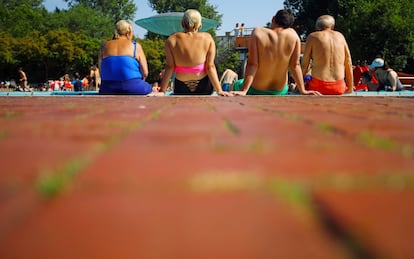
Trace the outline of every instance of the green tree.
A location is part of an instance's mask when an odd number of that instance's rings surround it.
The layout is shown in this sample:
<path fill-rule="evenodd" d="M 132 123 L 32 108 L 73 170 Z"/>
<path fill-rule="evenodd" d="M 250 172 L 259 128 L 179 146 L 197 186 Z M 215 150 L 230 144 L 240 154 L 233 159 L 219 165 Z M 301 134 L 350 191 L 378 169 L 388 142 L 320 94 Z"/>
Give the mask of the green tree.
<path fill-rule="evenodd" d="M 111 18 L 104 15 L 88 6 L 81 5 L 77 5 L 67 10 L 58 10 L 53 13 L 49 14 L 46 23 L 46 27 L 50 30 L 60 28 L 64 28 L 71 32 L 82 32 L 91 37 L 99 39 L 104 39 L 112 37 L 114 28 L 114 26 Z"/>
<path fill-rule="evenodd" d="M 14 46 L 16 46 L 16 39 L 6 32 L 0 32 L 0 50 L 1 48 L 0 55 L 0 79 L 2 80 L 6 80 L 4 79 L 10 80 L 12 72 L 13 68 L 14 70 L 14 65 L 18 63 L 18 61 L 15 56 Z"/>
<path fill-rule="evenodd" d="M 393 1 L 383 0 L 344 0 L 330 1 L 326 0 L 322 1 L 318 0 L 284 0 L 285 7 L 292 10 L 296 17 L 296 29 L 303 39 L 314 30 L 315 21 L 321 14 L 331 14 L 336 20 L 336 30 L 343 33 L 348 42 L 353 60 L 367 60 L 369 61 L 378 56 L 382 57 L 388 61 L 395 70 L 402 70 L 406 67 L 407 63 L 414 59 L 414 2 L 410 0 Z"/>
<path fill-rule="evenodd" d="M 132 20 L 137 10 L 135 3 L 131 0 L 64 0 L 70 5 L 68 6 L 73 7 L 79 5 L 87 6 L 101 13 L 106 16 L 111 17 L 113 23 L 121 19 Z"/>
<path fill-rule="evenodd" d="M 165 65 L 165 61 L 164 40 L 160 39 L 148 39 L 144 40 L 139 40 L 139 42 L 142 46 L 147 59 L 148 67 L 149 71 L 149 75 L 147 79 L 148 82 L 154 82 L 158 81 L 159 72 L 163 69 Z"/>
<path fill-rule="evenodd" d="M 314 31 L 315 23 L 316 19 L 321 15 L 325 14 L 329 14 L 335 16 L 338 12 L 338 1 L 336 0 L 285 0 L 284 3 L 285 8 L 291 10 L 296 17 L 295 24 L 295 28 L 299 35 L 304 39 L 305 39 L 308 34 Z"/>
<path fill-rule="evenodd" d="M 46 72 L 50 69 L 55 72 L 50 76 L 56 78 L 66 73 L 81 72 L 85 72 L 91 64 L 96 64 L 99 51 L 100 40 L 91 38 L 84 34 L 80 33 L 72 33 L 65 29 L 59 29 L 48 32 L 46 36 L 47 40 L 47 47 L 48 51 L 46 59 L 45 68 Z"/>
<path fill-rule="evenodd" d="M 0 32 L 0 50 L 1 48 L 0 57 L 0 63 L 11 64 L 9 63 L 14 63 L 16 62 L 13 49 L 13 46 L 16 45 L 15 42 L 16 39 L 6 32 Z"/>
<path fill-rule="evenodd" d="M 97 59 L 101 42 L 113 36 L 113 21 L 110 17 L 94 10 L 90 7 L 79 4 L 66 10 L 56 10 L 50 14 L 42 5 L 43 1 L 32 1 L 26 0 L 4 1 L 0 0 L 0 30 L 1 34 L 0 45 L 0 79 L 16 78 L 16 66 L 23 66 L 29 77 L 30 82 L 41 82 L 50 78 L 56 78 L 65 73 L 71 73 L 75 71 L 86 73 L 90 65 L 97 63 Z"/>
<path fill-rule="evenodd" d="M 21 5 L 25 5 L 33 9 L 38 9 L 43 7 L 42 4 L 45 1 L 43 0 L 0 0 L 0 6 L 2 6 L 7 9 L 13 9 Z"/>
<path fill-rule="evenodd" d="M 30 79 L 37 81 L 43 75 L 39 75 L 35 71 L 42 70 L 44 62 L 45 62 L 48 51 L 47 46 L 47 42 L 46 38 L 43 34 L 38 31 L 34 31 L 19 40 L 19 44 L 15 45 L 16 49 L 16 57 L 21 65 L 22 63 L 27 67 L 26 72 L 34 76 Z"/>
<path fill-rule="evenodd" d="M 21 46 L 25 45 L 26 43 L 27 36 L 32 34 L 35 31 L 44 29 L 44 15 L 48 13 L 41 3 L 44 1 L 16 0 L 10 0 L 4 1 L 0 0 L 0 29 L 1 33 L 0 48 L 0 79 L 7 79 L 16 78 L 16 69 L 18 65 L 25 63 L 29 56 L 20 55 Z M 34 40 L 29 39 L 31 43 Z"/>
<path fill-rule="evenodd" d="M 47 11 L 43 8 L 32 8 L 29 4 L 10 5 L 14 7 L 7 8 L 8 5 L 0 6 L 0 29 L 3 31 L 7 31 L 15 37 L 22 37 L 30 33 L 35 30 L 41 31 L 45 31 L 45 18 Z"/>
<path fill-rule="evenodd" d="M 230 69 L 234 71 L 240 75 L 240 77 L 243 73 L 243 65 L 241 60 L 240 59 L 240 53 L 232 51 L 233 52 L 227 53 L 226 53 L 218 59 L 216 59 L 216 66 L 218 74 L 221 75 L 226 69 Z"/>
<path fill-rule="evenodd" d="M 385 0 L 367 1 L 361 1 L 351 0 L 349 1 L 341 1 L 340 6 L 343 11 L 338 17 L 338 26 L 340 26 L 349 42 L 352 56 L 354 60 L 366 60 L 370 61 L 376 57 L 379 56 L 388 61 L 395 70 L 403 70 L 406 66 L 408 62 L 414 58 L 414 2 L 411 0 L 389 1 Z"/>

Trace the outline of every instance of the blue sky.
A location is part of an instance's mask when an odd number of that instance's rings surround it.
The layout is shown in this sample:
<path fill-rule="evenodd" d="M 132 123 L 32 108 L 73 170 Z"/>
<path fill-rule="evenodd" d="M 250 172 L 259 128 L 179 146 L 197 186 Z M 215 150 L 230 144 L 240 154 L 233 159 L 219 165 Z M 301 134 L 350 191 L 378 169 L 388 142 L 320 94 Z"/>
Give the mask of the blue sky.
<path fill-rule="evenodd" d="M 236 23 L 245 23 L 246 28 L 261 26 L 265 26 L 269 21 L 270 23 L 272 17 L 278 10 L 283 8 L 283 0 L 240 0 L 236 1 L 224 0 L 208 0 L 208 3 L 217 7 L 216 10 L 223 15 L 222 20 L 222 26 L 217 31 L 217 35 L 225 35 L 225 31 L 231 31 Z M 138 19 L 149 17 L 156 14 L 150 7 L 147 0 L 134 0 L 135 3 L 138 9 L 134 21 Z M 62 0 L 45 0 L 44 2 L 47 9 L 53 11 L 56 6 L 60 8 L 66 8 L 66 3 Z M 136 37 L 143 38 L 147 31 L 138 26 L 134 26 Z"/>

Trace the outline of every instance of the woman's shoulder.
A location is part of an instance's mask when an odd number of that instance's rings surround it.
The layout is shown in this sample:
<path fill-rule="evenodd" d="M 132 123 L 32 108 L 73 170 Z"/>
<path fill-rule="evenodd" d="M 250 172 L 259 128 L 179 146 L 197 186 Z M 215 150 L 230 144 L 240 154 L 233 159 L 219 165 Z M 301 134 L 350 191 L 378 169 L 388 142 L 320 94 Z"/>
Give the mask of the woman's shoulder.
<path fill-rule="evenodd" d="M 191 40 L 191 38 L 194 39 L 213 40 L 213 38 L 210 33 L 206 32 L 198 32 L 194 34 L 190 39 L 187 34 L 183 32 L 176 32 L 168 37 L 168 41 L 171 42 L 175 42 Z"/>
<path fill-rule="evenodd" d="M 388 74 L 394 77 L 398 77 L 398 75 L 396 71 L 391 68 L 388 68 L 387 70 Z"/>
<path fill-rule="evenodd" d="M 168 37 L 166 42 L 170 42 L 171 43 L 176 42 L 176 41 L 181 39 L 182 37 L 183 39 L 184 33 L 182 32 L 176 32 L 172 34 Z"/>
<path fill-rule="evenodd" d="M 183 32 L 174 32 L 176 33 L 172 33 L 168 38 L 169 40 L 172 39 L 182 38 L 187 34 Z"/>
<path fill-rule="evenodd" d="M 133 45 L 133 41 L 129 40 L 109 40 L 105 42 L 103 42 L 103 46 L 108 48 L 122 46 L 129 46 Z"/>

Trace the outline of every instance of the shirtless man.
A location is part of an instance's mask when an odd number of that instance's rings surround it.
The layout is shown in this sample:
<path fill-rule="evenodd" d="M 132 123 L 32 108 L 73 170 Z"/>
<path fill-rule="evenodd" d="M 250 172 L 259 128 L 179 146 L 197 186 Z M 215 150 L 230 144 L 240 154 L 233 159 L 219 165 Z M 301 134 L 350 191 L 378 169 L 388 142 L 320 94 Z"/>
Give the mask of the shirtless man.
<path fill-rule="evenodd" d="M 28 87 L 28 82 L 27 77 L 25 72 L 24 72 L 22 67 L 19 67 L 18 70 L 18 72 L 20 76 L 19 83 L 20 81 L 20 86 L 23 92 L 24 91 L 30 91 L 30 89 Z"/>
<path fill-rule="evenodd" d="M 346 92 L 351 93 L 353 90 L 353 74 L 351 57 L 347 42 L 342 34 L 334 30 L 335 21 L 333 17 L 329 15 L 323 15 L 318 18 L 316 22 L 316 31 L 310 34 L 307 39 L 302 64 L 302 68 L 303 74 L 311 74 L 312 78 L 309 84 L 309 90 L 316 90 L 323 94 L 340 95 Z"/>
<path fill-rule="evenodd" d="M 300 56 L 301 48 L 299 36 L 291 27 L 294 22 L 294 16 L 287 10 L 279 10 L 272 19 L 272 24 L 271 29 L 258 27 L 253 30 L 248 46 L 249 52 L 249 57 L 247 63 L 242 90 L 231 92 L 237 95 L 284 95 L 288 93 L 288 70 L 289 68 L 301 94 L 307 94 L 320 95 L 315 91 L 309 91 L 305 90 L 302 72 L 300 66 Z"/>
<path fill-rule="evenodd" d="M 223 73 L 220 79 L 220 83 L 222 87 L 223 91 L 227 91 L 232 90 L 232 86 L 238 79 L 238 74 L 232 70 L 230 69 L 226 69 Z"/>

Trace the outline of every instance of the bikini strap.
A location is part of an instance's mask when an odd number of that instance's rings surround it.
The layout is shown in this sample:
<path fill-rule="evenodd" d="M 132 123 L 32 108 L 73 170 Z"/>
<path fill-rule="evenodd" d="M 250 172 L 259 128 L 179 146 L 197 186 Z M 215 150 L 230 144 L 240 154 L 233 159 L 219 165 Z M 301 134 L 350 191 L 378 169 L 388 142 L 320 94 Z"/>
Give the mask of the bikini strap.
<path fill-rule="evenodd" d="M 133 57 L 136 58 L 136 42 L 137 41 L 133 40 L 133 41 L 134 46 Z"/>
<path fill-rule="evenodd" d="M 106 43 L 107 42 L 103 42 L 101 45 L 100 50 L 100 57 L 102 60 L 103 56 L 103 49 Z"/>

